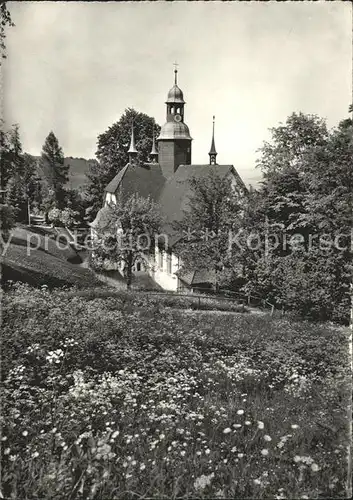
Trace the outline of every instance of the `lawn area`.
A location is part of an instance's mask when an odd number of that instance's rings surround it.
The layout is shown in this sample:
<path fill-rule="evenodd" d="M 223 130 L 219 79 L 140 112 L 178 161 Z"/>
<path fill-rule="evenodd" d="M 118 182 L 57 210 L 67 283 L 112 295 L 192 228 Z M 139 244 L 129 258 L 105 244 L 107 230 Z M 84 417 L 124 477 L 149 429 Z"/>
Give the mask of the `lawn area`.
<path fill-rule="evenodd" d="M 78 256 L 77 252 L 68 245 L 67 246 L 66 241 L 60 242 L 56 234 L 53 230 L 48 230 L 41 228 L 30 228 L 23 226 L 19 226 L 12 229 L 11 240 L 11 244 L 16 245 L 20 245 L 25 247 L 29 246 L 35 249 L 37 249 L 55 257 L 69 262 L 78 263 L 82 261 Z"/>
<path fill-rule="evenodd" d="M 88 269 L 83 269 L 60 258 L 55 257 L 40 250 L 32 249 L 29 255 L 25 246 L 11 244 L 8 249 L 5 256 L 1 259 L 2 271 L 2 278 L 4 282 L 13 281 L 20 281 L 36 286 L 47 285 L 49 288 L 67 286 L 75 286 L 80 288 L 84 287 L 97 286 L 101 284 L 97 279 L 92 271 Z"/>
<path fill-rule="evenodd" d="M 4 249 L 4 253 L 1 258 L 2 274 L 2 282 L 5 284 L 11 281 L 19 281 L 27 283 L 34 286 L 46 285 L 50 288 L 63 286 L 83 288 L 94 286 L 98 287 L 102 285 L 93 272 L 89 269 L 85 269 L 73 263 L 81 262 L 81 258 L 78 256 L 77 252 L 68 246 L 53 239 L 51 233 L 44 230 L 35 228 L 30 230 L 28 228 L 19 226 L 13 229 L 9 246 Z"/>
<path fill-rule="evenodd" d="M 326 324 L 297 323 L 249 314 L 227 315 L 199 313 L 184 314 L 138 294 L 130 300 L 114 297 L 75 296 L 16 285 L 3 296 L 2 371 L 3 380 L 2 423 L 2 493 L 4 497 L 40 499 L 236 498 L 347 498 L 347 446 L 349 442 L 348 404 L 350 395 L 349 330 Z"/>

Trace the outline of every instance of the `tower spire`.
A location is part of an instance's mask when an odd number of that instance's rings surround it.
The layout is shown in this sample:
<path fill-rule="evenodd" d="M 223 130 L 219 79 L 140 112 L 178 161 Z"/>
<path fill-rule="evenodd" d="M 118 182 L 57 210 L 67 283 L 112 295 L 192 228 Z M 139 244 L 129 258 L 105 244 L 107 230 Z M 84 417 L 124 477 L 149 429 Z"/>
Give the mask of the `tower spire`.
<path fill-rule="evenodd" d="M 213 121 L 212 138 L 211 147 L 209 153 L 210 161 L 210 165 L 215 165 L 216 163 L 217 151 L 216 151 L 214 135 L 215 125 L 215 116 L 213 116 Z"/>
<path fill-rule="evenodd" d="M 152 148 L 150 154 L 150 158 L 151 156 L 152 163 L 157 163 L 158 159 L 158 153 L 156 148 L 155 139 L 155 130 L 153 126 L 153 141 Z"/>
<path fill-rule="evenodd" d="M 129 163 L 133 163 L 136 158 L 138 152 L 135 145 L 134 129 L 133 122 L 131 124 L 131 135 L 130 146 L 128 151 L 129 157 Z"/>

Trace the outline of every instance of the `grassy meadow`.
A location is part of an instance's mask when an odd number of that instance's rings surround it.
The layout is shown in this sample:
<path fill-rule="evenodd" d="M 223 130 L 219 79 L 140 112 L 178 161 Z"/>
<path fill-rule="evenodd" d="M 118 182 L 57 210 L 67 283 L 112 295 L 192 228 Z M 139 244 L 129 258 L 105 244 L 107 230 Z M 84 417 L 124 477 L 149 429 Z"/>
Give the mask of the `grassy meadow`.
<path fill-rule="evenodd" d="M 33 499 L 243 498 L 347 498 L 350 377 L 349 366 L 349 331 L 329 324 L 322 325 L 271 318 L 260 314 L 226 314 L 176 310 L 156 301 L 152 303 L 141 294 L 133 293 L 112 297 L 76 296 L 15 284 L 3 297 L 2 370 L 3 384 L 2 407 L 2 495 L 7 498 Z"/>
<path fill-rule="evenodd" d="M 4 248 L 0 257 L 0 262 L 2 274 L 2 282 L 5 287 L 8 282 L 15 281 L 25 282 L 33 286 L 46 285 L 50 288 L 57 287 L 70 287 L 74 286 L 79 288 L 100 287 L 100 282 L 92 270 L 80 267 L 76 264 L 80 263 L 81 259 L 77 252 L 64 241 L 60 243 L 53 231 L 40 228 L 21 226 L 20 225 L 12 229 L 9 245 Z"/>

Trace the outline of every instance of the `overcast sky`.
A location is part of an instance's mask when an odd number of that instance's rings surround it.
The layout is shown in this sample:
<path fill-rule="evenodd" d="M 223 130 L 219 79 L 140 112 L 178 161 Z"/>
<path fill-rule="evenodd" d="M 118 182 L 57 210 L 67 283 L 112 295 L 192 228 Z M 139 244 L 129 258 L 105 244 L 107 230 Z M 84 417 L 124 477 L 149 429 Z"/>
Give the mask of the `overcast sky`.
<path fill-rule="evenodd" d="M 325 118 L 330 127 L 346 116 L 352 99 L 352 21 L 350 2 L 161 2 L 90 3 L 78 2 L 8 2 L 15 26 L 7 32 L 8 59 L 4 64 L 5 116 L 9 123 L 19 123 L 24 150 L 39 155 L 44 141 L 50 130 L 55 132 L 66 156 L 94 157 L 98 135 L 119 119 L 125 108 L 133 107 L 154 117 L 159 124 L 165 123 L 165 96 L 173 83 L 173 61 L 179 63 L 179 83 L 186 101 L 185 119 L 193 138 L 192 163 L 207 163 L 211 139 L 212 115 L 216 114 L 216 145 L 219 163 L 233 163 L 246 182 L 251 182 L 260 175 L 255 169 L 256 151 L 269 136 L 268 129 L 284 121 L 293 112 L 315 113 Z"/>

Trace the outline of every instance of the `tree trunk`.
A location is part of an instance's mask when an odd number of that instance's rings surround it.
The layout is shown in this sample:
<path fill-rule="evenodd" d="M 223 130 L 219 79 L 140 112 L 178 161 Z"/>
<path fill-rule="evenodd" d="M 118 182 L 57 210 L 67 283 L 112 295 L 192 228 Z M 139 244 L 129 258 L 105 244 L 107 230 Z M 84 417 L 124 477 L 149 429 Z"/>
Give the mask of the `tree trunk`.
<path fill-rule="evenodd" d="M 129 290 L 131 289 L 132 277 L 132 262 L 133 264 L 132 254 L 130 251 L 128 256 L 127 263 L 127 270 L 126 274 L 127 278 L 127 289 Z"/>
<path fill-rule="evenodd" d="M 29 227 L 31 225 L 30 208 L 30 202 L 28 197 L 27 202 L 27 223 Z"/>
<path fill-rule="evenodd" d="M 218 274 L 218 269 L 216 266 L 215 271 L 215 291 L 217 295 L 219 291 Z"/>

